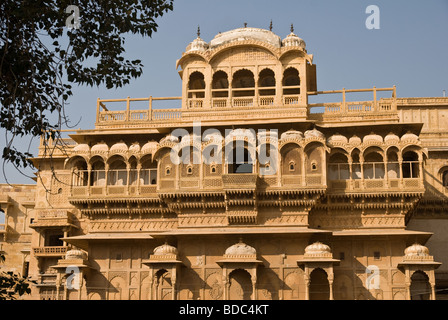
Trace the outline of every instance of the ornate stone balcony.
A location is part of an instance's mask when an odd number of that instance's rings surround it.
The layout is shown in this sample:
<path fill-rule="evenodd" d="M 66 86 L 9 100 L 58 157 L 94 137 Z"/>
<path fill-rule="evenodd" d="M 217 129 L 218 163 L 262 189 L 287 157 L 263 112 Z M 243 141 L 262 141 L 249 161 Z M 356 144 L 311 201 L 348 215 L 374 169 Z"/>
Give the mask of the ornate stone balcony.
<path fill-rule="evenodd" d="M 224 189 L 248 189 L 255 190 L 257 183 L 258 175 L 256 174 L 246 173 L 248 174 L 226 174 L 222 175 L 223 185 Z"/>
<path fill-rule="evenodd" d="M 69 247 L 65 246 L 46 246 L 44 247 L 34 247 L 33 250 L 34 256 L 39 257 L 61 257 L 65 255 Z"/>
<path fill-rule="evenodd" d="M 391 88 L 358 89 L 348 90 L 344 89 L 340 90 L 312 92 L 308 94 L 329 94 L 342 93 L 342 102 L 324 103 L 316 103 L 308 105 L 308 119 L 310 120 L 325 121 L 325 123 L 332 123 L 351 122 L 368 120 L 369 121 L 398 121 L 396 90 L 395 86 Z M 346 101 L 346 93 L 362 93 L 365 92 L 373 92 L 373 100 L 363 101 Z M 377 92 L 390 91 L 392 92 L 392 98 L 383 98 L 377 99 Z"/>
<path fill-rule="evenodd" d="M 62 227 L 73 227 L 72 214 L 66 210 L 54 209 L 44 210 L 39 211 L 37 215 L 37 219 L 29 226 L 32 228 L 39 228 Z"/>

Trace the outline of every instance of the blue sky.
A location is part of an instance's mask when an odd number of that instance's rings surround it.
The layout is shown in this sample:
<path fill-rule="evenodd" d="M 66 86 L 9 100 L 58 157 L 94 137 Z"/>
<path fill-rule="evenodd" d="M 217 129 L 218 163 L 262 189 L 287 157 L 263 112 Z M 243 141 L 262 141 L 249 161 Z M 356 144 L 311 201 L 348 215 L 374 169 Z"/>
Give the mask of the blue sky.
<path fill-rule="evenodd" d="M 181 81 L 176 68 L 176 61 L 191 41 L 195 39 L 198 25 L 201 29 L 201 38 L 208 42 L 218 33 L 242 27 L 246 21 L 248 27 L 268 28 L 272 19 L 274 32 L 284 39 L 290 32 L 290 24 L 294 23 L 294 33 L 306 41 L 308 53 L 313 54 L 317 68 L 318 90 L 331 90 L 397 86 L 397 97 L 411 97 L 442 96 L 442 90 L 448 91 L 448 0 L 415 1 L 411 0 L 368 0 L 289 0 L 285 1 L 251 0 L 174 0 L 174 9 L 157 20 L 159 27 L 151 39 L 138 36 L 127 36 L 126 49 L 128 57 L 141 59 L 144 65 L 144 74 L 126 87 L 111 91 L 105 88 L 77 87 L 65 111 L 74 123 L 80 121 L 76 128 L 94 129 L 96 98 L 156 97 L 181 95 Z M 369 15 L 364 12 L 369 5 L 377 5 L 380 10 L 380 30 L 368 30 L 364 24 Z M 6 166 L 7 178 L 10 183 L 34 183 L 30 179 L 23 176 L 11 166 Z M 312 97 L 311 103 L 326 100 L 339 101 L 339 97 L 320 97 Z M 32 152 L 37 153 L 37 141 L 32 144 Z M 6 180 L 0 170 L 0 184 Z M 28 146 L 29 140 L 23 140 L 23 149 Z M 82 7 L 79 12 L 82 18 Z"/>

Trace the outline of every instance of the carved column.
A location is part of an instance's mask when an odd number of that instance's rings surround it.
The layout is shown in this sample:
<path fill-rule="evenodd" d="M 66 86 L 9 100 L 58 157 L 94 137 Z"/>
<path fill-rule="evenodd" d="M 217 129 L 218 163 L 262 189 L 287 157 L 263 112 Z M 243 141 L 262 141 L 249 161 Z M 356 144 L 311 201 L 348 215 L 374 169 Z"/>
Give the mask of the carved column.
<path fill-rule="evenodd" d="M 108 194 L 107 190 L 108 186 L 109 170 L 109 164 L 107 163 L 105 163 L 105 192 L 106 196 Z"/>
<path fill-rule="evenodd" d="M 329 291 L 329 300 L 334 300 L 333 294 L 333 290 L 334 274 L 329 272 L 328 272 Z"/>
<path fill-rule="evenodd" d="M 302 176 L 301 174 L 302 180 L 302 186 L 306 186 L 306 157 L 303 150 L 302 149 L 301 162 L 301 166 Z"/>
<path fill-rule="evenodd" d="M 409 271 L 409 269 L 406 269 L 405 272 L 405 278 L 406 296 L 406 300 L 411 300 L 411 296 L 410 291 L 411 281 Z"/>
<path fill-rule="evenodd" d="M 174 266 L 171 271 L 172 277 L 172 300 L 177 300 L 177 268 Z"/>
<path fill-rule="evenodd" d="M 257 285 L 257 281 L 256 268 L 255 266 L 255 270 L 254 268 L 251 273 L 252 273 L 251 279 L 252 281 L 252 288 L 253 292 L 252 296 L 252 300 L 258 300 Z"/>
<path fill-rule="evenodd" d="M 139 162 L 136 167 L 137 171 L 137 175 L 136 188 L 136 194 L 139 195 L 140 195 L 140 175 L 141 167 L 141 163 Z"/>

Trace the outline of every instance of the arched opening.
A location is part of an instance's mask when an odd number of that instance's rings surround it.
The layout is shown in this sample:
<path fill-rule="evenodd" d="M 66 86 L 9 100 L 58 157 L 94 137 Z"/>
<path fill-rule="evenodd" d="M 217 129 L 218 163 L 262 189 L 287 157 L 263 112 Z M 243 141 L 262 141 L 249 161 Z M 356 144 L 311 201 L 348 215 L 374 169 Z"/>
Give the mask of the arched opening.
<path fill-rule="evenodd" d="M 242 69 L 235 72 L 233 76 L 232 85 L 232 95 L 234 98 L 243 97 L 253 97 L 255 94 L 255 83 L 254 76 L 252 72 L 246 69 Z"/>
<path fill-rule="evenodd" d="M 252 283 L 250 274 L 246 270 L 240 269 L 236 269 L 230 273 L 229 278 L 230 285 L 229 292 L 229 300 L 250 300 L 253 292 Z"/>
<path fill-rule="evenodd" d="M 419 163 L 418 158 L 419 158 L 417 153 L 413 151 L 407 151 L 403 153 L 403 159 L 402 166 L 403 178 L 418 178 L 419 176 Z"/>
<path fill-rule="evenodd" d="M 204 98 L 205 96 L 205 85 L 204 76 L 201 72 L 195 71 L 190 75 L 188 85 L 188 98 Z"/>
<path fill-rule="evenodd" d="M 201 108 L 203 105 L 203 100 L 205 97 L 205 83 L 204 76 L 201 72 L 195 71 L 190 75 L 188 85 L 188 108 Z"/>
<path fill-rule="evenodd" d="M 215 98 L 219 98 L 228 97 L 228 91 L 229 85 L 228 76 L 226 72 L 219 70 L 221 71 L 218 71 L 213 74 L 212 85 L 212 97 Z"/>
<path fill-rule="evenodd" d="M 276 93 L 275 86 L 276 84 L 275 75 L 273 71 L 269 69 L 263 69 L 259 74 L 258 83 L 258 87 L 259 87 L 258 91 L 260 98 L 260 105 L 273 105 L 274 101 L 274 97 Z"/>
<path fill-rule="evenodd" d="M 186 146 L 179 151 L 179 158 L 181 162 L 180 165 L 180 178 L 199 178 L 200 174 L 200 151 L 196 148 L 192 146 Z"/>
<path fill-rule="evenodd" d="M 307 175 L 320 174 L 322 173 L 322 152 L 321 145 L 316 143 L 312 143 L 312 144 L 307 145 L 305 149 L 306 161 L 306 171 Z"/>
<path fill-rule="evenodd" d="M 226 146 L 227 163 L 228 167 L 228 173 L 253 173 L 253 166 L 254 162 L 251 155 L 249 151 L 249 144 L 246 142 L 242 143 L 242 142 L 233 141 Z"/>
<path fill-rule="evenodd" d="M 151 155 L 147 155 L 143 157 L 142 157 L 141 161 L 140 178 L 140 185 L 157 185 L 157 162 L 152 160 L 152 156 Z"/>
<path fill-rule="evenodd" d="M 447 168 L 443 170 L 441 174 L 441 178 L 442 186 L 446 188 L 448 188 L 448 168 Z"/>
<path fill-rule="evenodd" d="M 376 148 L 368 151 L 364 153 L 364 163 L 363 167 L 364 173 L 364 179 L 384 179 L 385 170 L 384 167 L 383 157 Z"/>
<path fill-rule="evenodd" d="M 282 83 L 283 87 L 283 95 L 299 95 L 300 93 L 300 79 L 298 70 L 294 68 L 290 67 L 291 68 L 286 69 L 283 74 L 283 79 Z"/>
<path fill-rule="evenodd" d="M 317 268 L 312 271 L 310 275 L 309 296 L 309 300 L 329 300 L 330 296 L 330 289 L 327 274 L 323 269 Z"/>
<path fill-rule="evenodd" d="M 297 176 L 295 183 L 300 183 L 300 177 L 302 166 L 300 147 L 294 143 L 290 143 L 282 147 L 281 152 L 281 159 L 282 163 L 281 168 L 281 172 L 283 177 L 288 176 Z M 293 182 L 288 179 L 283 179 L 283 183 Z"/>
<path fill-rule="evenodd" d="M 354 149 L 352 153 L 352 179 L 357 180 L 362 178 L 361 168 L 360 159 L 360 152 L 358 149 Z"/>
<path fill-rule="evenodd" d="M 71 159 L 70 158 L 71 167 L 73 168 L 73 172 L 72 181 L 73 186 L 87 186 L 88 182 L 88 178 L 87 163 L 85 159 L 79 156 L 77 156 Z"/>
<path fill-rule="evenodd" d="M 398 156 L 398 150 L 396 147 L 392 147 L 387 150 L 387 174 L 389 179 L 398 179 L 400 178 L 400 174 Z"/>
<path fill-rule="evenodd" d="M 90 160 L 91 166 L 91 176 L 90 185 L 93 186 L 105 186 L 105 179 L 106 175 L 105 170 L 105 164 L 103 159 L 99 156 L 95 156 Z"/>
<path fill-rule="evenodd" d="M 329 166 L 328 176 L 329 180 L 345 180 L 349 179 L 350 176 L 350 172 L 348 163 L 348 159 L 346 155 L 340 152 L 335 152 L 337 153 L 332 154 L 329 159 L 329 163 L 328 168 Z"/>
<path fill-rule="evenodd" d="M 108 185 L 115 186 L 122 186 L 127 185 L 127 175 L 126 164 L 124 160 L 121 156 L 115 155 L 116 156 L 112 156 L 108 161 L 109 162 L 108 179 Z"/>
<path fill-rule="evenodd" d="M 164 269 L 161 269 L 156 272 L 156 277 L 158 285 L 157 286 L 157 295 L 156 299 L 159 300 L 172 300 L 172 284 L 171 273 Z"/>
<path fill-rule="evenodd" d="M 417 271 L 412 275 L 411 279 L 411 283 L 410 290 L 411 300 L 430 300 L 431 290 L 431 285 L 430 285 L 428 276 L 423 272 L 421 271 Z"/>
<path fill-rule="evenodd" d="M 130 170 L 129 171 L 129 185 L 136 185 L 137 183 L 138 176 L 137 171 L 137 164 L 138 162 L 135 156 L 131 156 L 128 161 L 129 163 Z"/>

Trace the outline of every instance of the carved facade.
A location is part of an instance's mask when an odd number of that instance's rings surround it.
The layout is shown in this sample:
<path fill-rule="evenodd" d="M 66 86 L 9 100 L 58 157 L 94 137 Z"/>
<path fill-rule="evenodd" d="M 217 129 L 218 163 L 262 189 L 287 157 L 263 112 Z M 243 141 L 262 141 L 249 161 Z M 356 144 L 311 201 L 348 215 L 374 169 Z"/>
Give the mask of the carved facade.
<path fill-rule="evenodd" d="M 30 274 L 39 283 L 33 290 L 33 298 L 78 299 L 413 299 L 436 297 L 436 284 L 444 286 L 445 255 L 441 244 L 446 237 L 442 231 L 435 234 L 436 241 L 430 246 L 432 231 L 445 225 L 448 178 L 448 98 L 397 98 L 395 87 L 355 90 L 317 91 L 316 68 L 303 40 L 292 32 L 283 40 L 270 31 L 248 27 L 221 33 L 208 43 L 198 37 L 189 45 L 177 63 L 182 81 L 182 97 L 105 100 L 97 100 L 97 121 L 94 130 L 78 130 L 66 140 L 58 142 L 59 148 L 50 161 L 47 154 L 49 146 L 42 145 L 35 161 L 40 175 L 36 188 L 36 217 L 31 226 L 34 231 L 31 245 Z M 337 92 L 343 96 L 340 103 L 308 104 L 308 96 Z M 349 101 L 351 92 L 370 92 L 373 99 L 366 101 Z M 158 100 L 172 100 L 182 106 L 177 109 L 157 109 Z M 147 110 L 133 110 L 134 101 L 147 101 Z M 78 267 L 80 276 L 75 279 L 67 269 L 68 265 Z M 388 91 L 390 98 L 376 98 Z"/>

